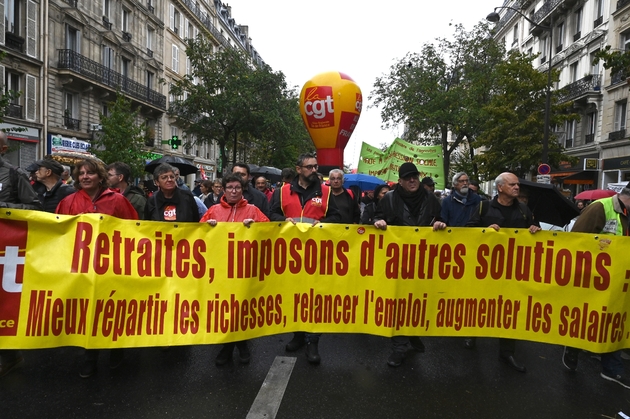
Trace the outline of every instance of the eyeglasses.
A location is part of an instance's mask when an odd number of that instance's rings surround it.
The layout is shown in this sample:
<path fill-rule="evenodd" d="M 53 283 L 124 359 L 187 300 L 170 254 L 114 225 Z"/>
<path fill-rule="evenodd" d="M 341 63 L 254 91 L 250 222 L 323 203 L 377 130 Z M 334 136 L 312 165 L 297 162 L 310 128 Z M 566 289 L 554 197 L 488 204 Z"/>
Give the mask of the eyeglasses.
<path fill-rule="evenodd" d="M 159 180 L 175 180 L 176 178 L 176 176 L 174 175 L 161 175 L 160 177 L 159 175 Z"/>
<path fill-rule="evenodd" d="M 224 189 L 229 192 L 236 192 L 242 190 L 242 187 L 240 186 L 226 186 Z"/>
<path fill-rule="evenodd" d="M 318 165 L 316 164 L 314 165 L 307 165 L 299 166 L 310 171 L 314 170 L 318 170 Z"/>

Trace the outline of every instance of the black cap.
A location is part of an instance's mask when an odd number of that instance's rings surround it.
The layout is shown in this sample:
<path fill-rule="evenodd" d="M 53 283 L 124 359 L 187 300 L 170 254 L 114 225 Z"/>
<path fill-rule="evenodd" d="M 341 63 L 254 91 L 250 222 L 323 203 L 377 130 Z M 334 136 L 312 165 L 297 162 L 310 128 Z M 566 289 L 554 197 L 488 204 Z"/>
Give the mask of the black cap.
<path fill-rule="evenodd" d="M 405 162 L 400 166 L 399 171 L 399 178 L 404 178 L 411 175 L 418 175 L 419 173 L 418 169 L 417 168 L 413 163 L 409 162 Z"/>
<path fill-rule="evenodd" d="M 435 184 L 435 183 L 431 177 L 424 177 L 421 182 L 422 183 L 428 186 L 434 186 Z"/>
<path fill-rule="evenodd" d="M 25 166 L 25 171 L 30 172 L 28 173 L 34 172 L 38 170 L 40 166 L 36 164 L 36 162 L 32 163 L 26 167 Z"/>
<path fill-rule="evenodd" d="M 55 160 L 49 159 L 42 159 L 44 160 L 39 160 L 35 162 L 26 169 L 28 171 L 36 171 L 40 167 L 44 167 L 51 170 L 55 174 L 59 176 L 63 174 L 64 170 L 63 166 Z M 37 167 L 33 170 L 28 170 L 33 166 Z"/>

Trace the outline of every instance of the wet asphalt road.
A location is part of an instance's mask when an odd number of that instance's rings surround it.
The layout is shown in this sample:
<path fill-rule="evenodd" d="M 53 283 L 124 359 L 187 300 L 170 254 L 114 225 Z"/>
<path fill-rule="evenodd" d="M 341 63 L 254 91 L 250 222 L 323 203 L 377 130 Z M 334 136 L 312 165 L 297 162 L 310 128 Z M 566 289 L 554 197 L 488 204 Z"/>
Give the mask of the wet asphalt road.
<path fill-rule="evenodd" d="M 577 373 L 568 372 L 561 364 L 562 347 L 528 342 L 517 343 L 517 359 L 527 365 L 528 372 L 524 374 L 513 371 L 498 360 L 498 341 L 494 339 L 479 339 L 475 350 L 465 350 L 461 339 L 441 338 L 424 338 L 427 350 L 423 354 L 410 352 L 402 367 L 392 369 L 386 363 L 390 348 L 388 338 L 364 335 L 324 335 L 320 343 L 321 366 L 309 365 L 303 352 L 289 355 L 283 351 L 291 333 L 257 339 L 252 342 L 252 362 L 246 366 L 235 361 L 219 368 L 213 363 L 220 346 L 173 347 L 166 351 L 159 348 L 138 348 L 126 350 L 125 363 L 115 371 L 108 368 L 108 352 L 101 354 L 98 374 L 85 380 L 78 377 L 82 348 L 70 348 L 24 351 L 26 363 L 0 380 L 0 418 L 116 418 L 245 418 L 276 356 L 296 356 L 297 360 L 279 407 L 276 418 L 614 418 L 617 411 L 630 412 L 630 390 L 601 379 L 599 362 L 582 352 Z M 630 373 L 630 360 L 626 366 Z"/>

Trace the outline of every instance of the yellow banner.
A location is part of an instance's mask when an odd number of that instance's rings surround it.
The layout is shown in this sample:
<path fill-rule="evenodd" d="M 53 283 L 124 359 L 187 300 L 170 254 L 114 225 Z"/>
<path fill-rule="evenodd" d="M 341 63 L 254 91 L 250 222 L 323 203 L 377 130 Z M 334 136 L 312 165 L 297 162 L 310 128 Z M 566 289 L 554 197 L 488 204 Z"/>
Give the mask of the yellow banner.
<path fill-rule="evenodd" d="M 532 235 L 525 230 L 456 228 L 435 232 L 429 228 L 389 227 L 384 233 L 370 226 L 321 224 L 257 223 L 246 229 L 241 223 L 220 223 L 215 227 L 206 224 L 129 221 L 103 215 L 60 216 L 39 212 L 3 210 L 0 216 L 0 348 L 43 348 L 69 345 L 96 348 L 181 345 L 217 343 L 296 331 L 393 335 L 506 337 L 578 347 L 599 353 L 629 347 L 627 322 L 629 270 L 626 258 L 630 240 L 624 237 L 543 231 Z"/>

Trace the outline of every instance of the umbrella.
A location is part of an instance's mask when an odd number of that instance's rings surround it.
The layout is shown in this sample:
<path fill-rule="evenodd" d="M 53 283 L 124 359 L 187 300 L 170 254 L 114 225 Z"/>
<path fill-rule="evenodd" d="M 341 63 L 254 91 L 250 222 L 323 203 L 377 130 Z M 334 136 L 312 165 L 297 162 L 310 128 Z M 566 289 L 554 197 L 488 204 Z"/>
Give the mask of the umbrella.
<path fill-rule="evenodd" d="M 169 155 L 154 160 L 145 165 L 145 172 L 153 173 L 157 166 L 163 163 L 166 163 L 179 169 L 182 176 L 185 176 L 190 174 L 194 174 L 199 170 L 196 166 L 189 161 L 181 157 Z"/>
<path fill-rule="evenodd" d="M 344 187 L 357 186 L 363 191 L 373 190 L 379 185 L 387 183 L 383 180 L 374 176 L 365 174 L 345 174 L 344 177 Z"/>
<path fill-rule="evenodd" d="M 259 166 L 255 164 L 247 164 L 247 165 L 249 168 L 249 172 L 252 173 L 259 168 Z"/>
<path fill-rule="evenodd" d="M 582 192 L 578 194 L 573 198 L 583 200 L 595 200 L 603 198 L 610 197 L 617 194 L 614 190 L 593 189 L 591 190 L 587 190 Z"/>
<path fill-rule="evenodd" d="M 537 183 L 529 181 L 523 179 L 519 179 L 521 190 L 527 191 L 528 195 L 528 206 L 538 221 L 560 226 L 566 225 L 574 218 L 579 216 L 580 212 L 576 205 L 561 193 L 557 188 L 550 184 Z"/>
<path fill-rule="evenodd" d="M 255 176 L 264 176 L 272 182 L 280 182 L 282 179 L 282 170 L 274 167 L 266 166 L 262 166 L 254 170 L 251 171 L 251 174 Z"/>

